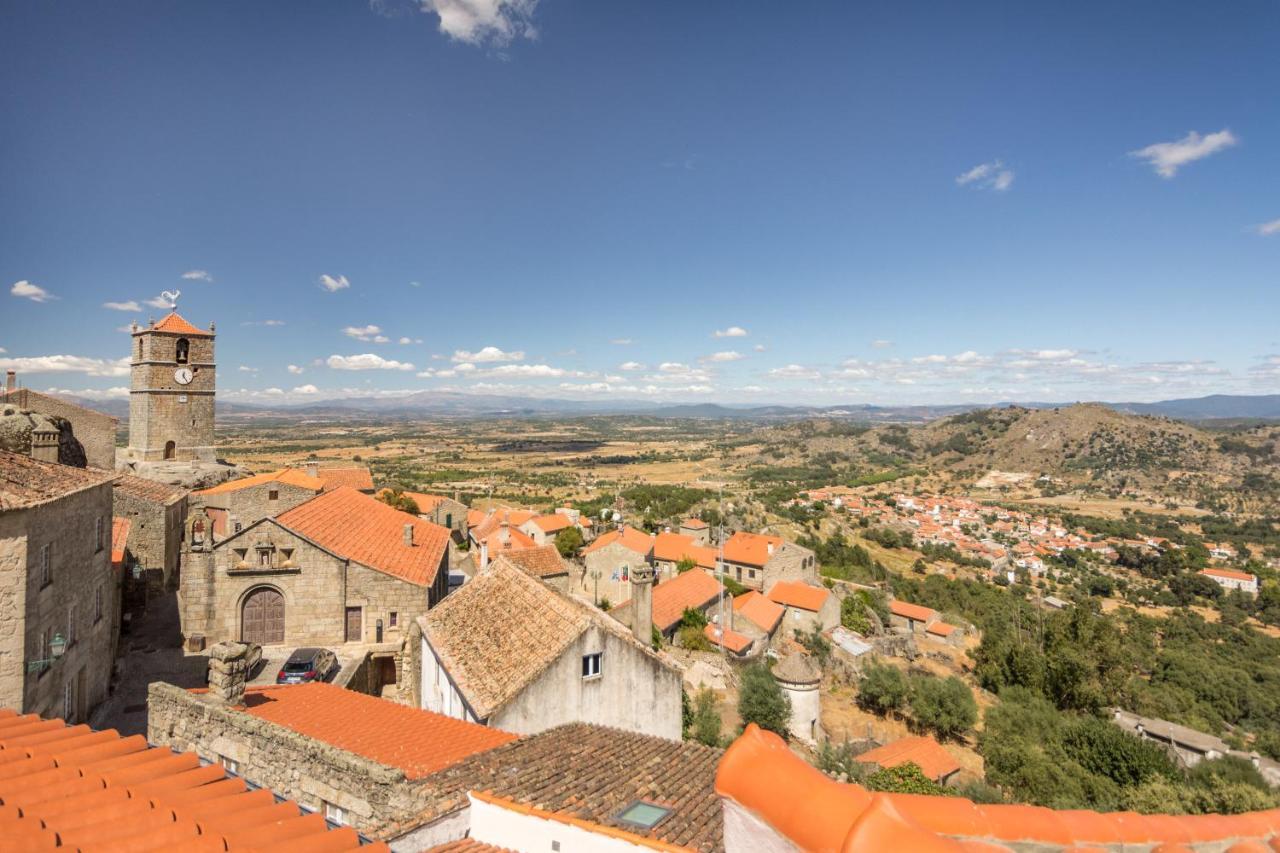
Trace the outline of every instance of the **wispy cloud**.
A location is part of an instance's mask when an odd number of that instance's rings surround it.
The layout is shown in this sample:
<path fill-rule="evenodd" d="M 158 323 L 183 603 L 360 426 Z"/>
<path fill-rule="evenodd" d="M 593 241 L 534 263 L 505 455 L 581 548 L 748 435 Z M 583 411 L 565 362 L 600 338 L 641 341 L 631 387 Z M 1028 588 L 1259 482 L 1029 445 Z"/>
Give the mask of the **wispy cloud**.
<path fill-rule="evenodd" d="M 746 358 L 744 354 L 734 351 L 720 351 L 703 357 L 701 360 L 708 362 L 715 362 L 720 363 L 737 361 Z"/>
<path fill-rule="evenodd" d="M 1263 236 L 1267 236 L 1280 234 L 1280 219 L 1276 219 L 1265 223 L 1259 224 L 1256 228 L 1257 233 Z"/>
<path fill-rule="evenodd" d="M 130 300 L 122 302 L 107 302 L 103 303 L 103 307 L 108 309 L 129 312 L 137 312 L 141 311 L 141 307 L 137 301 Z"/>
<path fill-rule="evenodd" d="M 629 372 L 640 371 L 646 369 L 646 366 L 642 363 L 635 361 L 628 361 L 618 366 L 620 370 Z"/>
<path fill-rule="evenodd" d="M 319 278 L 319 286 L 326 291 L 331 293 L 351 287 L 346 275 L 334 276 L 327 274 L 322 274 Z"/>
<path fill-rule="evenodd" d="M 170 300 L 162 295 L 145 300 L 146 305 L 159 309 L 164 309 L 168 310 L 172 308 L 172 304 Z"/>
<path fill-rule="evenodd" d="M 40 303 L 47 302 L 58 298 L 47 290 L 26 280 L 22 280 L 13 284 L 10 291 L 12 295 Z"/>
<path fill-rule="evenodd" d="M 768 375 L 775 378 L 792 379 L 814 379 L 819 378 L 821 374 L 817 369 L 795 364 L 789 364 L 784 366 L 773 368 L 768 371 Z"/>
<path fill-rule="evenodd" d="M 721 338 L 744 337 L 748 336 L 748 331 L 740 326 L 731 326 L 725 329 L 713 331 L 714 338 Z"/>
<path fill-rule="evenodd" d="M 1008 190 L 1014 182 L 1015 174 L 1011 169 L 1004 168 L 1002 161 L 998 159 L 977 165 L 956 177 L 955 182 L 960 186 L 969 186 L 976 189 L 988 189 L 1000 192 Z"/>
<path fill-rule="evenodd" d="M 414 369 L 414 364 L 384 358 L 378 355 L 370 353 L 349 356 L 331 355 L 325 362 L 330 369 L 355 371 L 376 370 L 389 370 L 410 371 Z"/>
<path fill-rule="evenodd" d="M 378 326 L 370 324 L 362 327 L 357 327 L 349 326 L 342 329 L 343 334 L 356 340 L 364 342 L 381 343 L 387 343 L 391 340 L 386 336 L 382 334 L 382 329 Z"/>
<path fill-rule="evenodd" d="M 290 374 L 299 375 L 305 372 L 304 368 L 297 365 L 290 364 L 287 366 L 287 370 Z"/>
<path fill-rule="evenodd" d="M 1193 130 L 1177 141 L 1156 143 L 1135 151 L 1130 152 L 1130 156 L 1146 161 L 1161 176 L 1167 179 L 1174 177 L 1181 167 L 1238 144 L 1238 140 L 1228 128 L 1202 136 Z"/>
<path fill-rule="evenodd" d="M 633 339 L 629 338 L 615 338 L 610 340 L 610 343 L 614 345 L 623 346 L 629 345 L 633 343 Z"/>
<path fill-rule="evenodd" d="M 318 388 L 313 384 L 306 384 L 304 385 L 298 386 L 292 389 L 292 393 L 302 395 L 313 395 L 318 393 Z"/>
<path fill-rule="evenodd" d="M 532 19 L 539 0 L 420 0 L 421 8 L 424 12 L 437 14 L 439 18 L 439 30 L 453 39 L 472 45 L 486 45 L 499 48 L 505 47 L 518 38 L 533 40 L 539 35 Z"/>
<path fill-rule="evenodd" d="M 215 280 L 208 271 L 200 269 L 194 269 L 184 272 L 181 276 L 182 279 L 187 280 L 202 281 L 207 283 L 211 283 Z"/>
<path fill-rule="evenodd" d="M 240 324 L 243 326 L 281 327 L 285 325 L 285 321 L 274 319 L 267 319 L 269 320 L 255 321 L 245 321 Z"/>
<path fill-rule="evenodd" d="M 119 359 L 104 359 L 60 354 L 41 356 L 6 358 L 0 358 L 0 369 L 34 373 L 81 373 L 91 376 L 114 377 L 130 375 L 130 360 L 127 356 Z"/>
<path fill-rule="evenodd" d="M 422 344 L 423 340 L 419 338 L 412 338 L 405 336 L 403 336 L 398 339 L 398 343 L 402 345 L 418 344 Z"/>
<path fill-rule="evenodd" d="M 893 342 L 885 339 L 878 339 L 871 342 L 872 348 L 883 349 L 893 347 Z"/>
<path fill-rule="evenodd" d="M 504 351 L 494 346 L 486 346 L 475 352 L 463 350 L 455 350 L 451 358 L 454 363 L 485 363 L 522 361 L 526 354 L 522 351 Z"/>

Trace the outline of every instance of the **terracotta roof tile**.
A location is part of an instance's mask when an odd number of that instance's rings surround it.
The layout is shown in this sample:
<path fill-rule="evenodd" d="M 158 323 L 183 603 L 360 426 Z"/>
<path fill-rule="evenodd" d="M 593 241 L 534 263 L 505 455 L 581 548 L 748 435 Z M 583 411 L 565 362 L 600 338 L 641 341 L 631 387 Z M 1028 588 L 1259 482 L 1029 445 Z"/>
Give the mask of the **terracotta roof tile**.
<path fill-rule="evenodd" d="M 132 475 L 125 474 L 120 476 L 114 484 L 115 492 L 133 497 L 164 504 L 170 504 L 187 494 L 187 490 L 179 486 L 172 485 Z"/>
<path fill-rule="evenodd" d="M 914 621 L 926 622 L 938 616 L 937 612 L 929 608 L 894 599 L 890 604 L 890 613 Z"/>
<path fill-rule="evenodd" d="M 445 557 L 449 540 L 449 530 L 393 508 L 368 495 L 346 487 L 321 494 L 276 517 L 279 524 L 334 553 L 368 567 L 422 586 L 431 586 Z M 403 544 L 405 525 L 413 526 L 413 545 Z"/>
<path fill-rule="evenodd" d="M 548 515 L 540 515 L 529 520 L 545 533 L 549 534 L 558 532 L 573 526 L 573 521 L 561 513 L 555 513 Z"/>
<path fill-rule="evenodd" d="M 729 629 L 722 629 L 717 625 L 708 624 L 704 628 L 704 637 L 713 644 L 721 646 L 735 654 L 741 654 L 749 648 L 752 642 L 750 637 Z"/>
<path fill-rule="evenodd" d="M 682 528 L 695 529 L 708 529 L 708 524 L 700 519 L 696 518 L 690 518 L 682 521 L 680 525 Z"/>
<path fill-rule="evenodd" d="M 938 781 L 961 769 L 957 761 L 932 737 L 924 736 L 903 738 L 859 755 L 855 759 L 861 763 L 874 764 L 884 768 L 892 768 L 908 763 L 912 763 L 919 767 L 928 778 Z"/>
<path fill-rule="evenodd" d="M 691 536 L 670 532 L 662 532 L 655 537 L 653 545 L 653 559 L 677 563 L 687 557 L 693 559 L 696 565 L 713 571 L 717 565 L 717 554 L 714 548 L 699 546 Z"/>
<path fill-rule="evenodd" d="M 324 821 L 307 820 L 299 806 L 290 800 L 277 803 L 270 791 L 250 791 L 242 779 L 228 776 L 220 766 L 202 766 L 194 753 L 176 754 L 167 749 L 151 748 L 141 736 L 122 738 L 114 731 L 92 732 L 85 726 L 66 727 L 60 720 L 46 720 L 0 708 L 0 848 L 17 850 L 53 848 L 93 851 L 193 850 L 360 850 L 364 853 L 384 853 L 385 843 L 359 847 L 360 838 L 351 830 L 330 831 Z"/>
<path fill-rule="evenodd" d="M 533 511 L 505 508 L 486 513 L 473 527 L 472 535 L 479 541 L 500 530 L 505 520 L 508 529 L 514 530 L 536 515 Z M 469 514 L 469 524 L 471 523 Z"/>
<path fill-rule="evenodd" d="M 503 556 L 522 569 L 536 577 L 545 578 L 568 574 L 569 568 L 553 544 L 504 551 Z"/>
<path fill-rule="evenodd" d="M 1224 569 L 1212 568 L 1201 569 L 1200 574 L 1207 576 L 1249 582 L 1256 581 L 1256 576 L 1250 573 Z"/>
<path fill-rule="evenodd" d="M 801 581 L 779 581 L 770 588 L 767 597 L 775 603 L 817 613 L 824 605 L 833 593 L 822 587 L 813 586 Z"/>
<path fill-rule="evenodd" d="M 667 632 L 679 623 L 686 609 L 699 610 L 718 598 L 723 585 L 707 572 L 701 569 L 692 569 L 662 583 L 656 584 L 652 589 L 653 624 L 661 631 Z M 631 600 L 622 603 L 612 611 L 615 619 L 629 620 Z"/>
<path fill-rule="evenodd" d="M 316 476 L 323 481 L 325 490 L 332 490 L 345 486 L 361 491 L 371 491 L 375 488 L 369 468 L 359 466 L 351 467 L 318 467 Z"/>
<path fill-rule="evenodd" d="M 325 481 L 309 475 L 303 470 L 292 468 L 287 468 L 272 472 L 268 472 L 228 481 L 192 494 L 203 497 L 231 493 L 269 483 L 283 483 L 312 491 L 317 493 L 325 489 L 326 485 Z"/>
<path fill-rule="evenodd" d="M 766 633 L 772 634 L 785 613 L 784 607 L 754 590 L 735 597 L 733 601 L 733 608 L 736 613 L 745 618 Z"/>
<path fill-rule="evenodd" d="M 487 546 L 491 560 L 498 555 L 515 551 L 534 548 L 536 544 L 532 537 L 515 527 L 499 527 L 486 535 L 479 538 L 478 541 Z"/>
<path fill-rule="evenodd" d="M 348 690 L 326 683 L 251 688 L 246 692 L 245 713 L 278 724 L 309 737 L 403 771 L 408 779 L 417 779 L 440 770 L 474 754 L 508 743 L 517 737 L 513 734 Z"/>
<path fill-rule="evenodd" d="M 932 634 L 941 637 L 948 637 L 955 633 L 957 627 L 943 622 L 935 622 L 926 628 L 926 633 Z"/>
<path fill-rule="evenodd" d="M 112 521 L 111 562 L 117 568 L 123 567 L 131 525 L 131 520 L 127 518 L 114 517 Z"/>
<path fill-rule="evenodd" d="M 175 311 L 172 311 L 149 329 L 140 329 L 140 331 L 155 331 L 186 335 L 203 336 L 214 336 L 211 331 L 198 328 L 186 320 Z"/>
<path fill-rule="evenodd" d="M 584 556 L 602 549 L 616 542 L 641 556 L 647 557 L 652 551 L 654 546 L 654 538 L 649 535 L 625 525 L 621 530 L 614 529 L 602 534 L 586 548 L 582 552 Z"/>
<path fill-rule="evenodd" d="M 404 490 L 402 493 L 407 497 L 413 500 L 419 509 L 419 512 L 424 514 L 431 512 L 442 503 L 446 500 L 445 496 L 421 493 Z M 383 489 L 378 493 L 379 497 L 384 495 L 390 493 L 391 489 Z"/>
<path fill-rule="evenodd" d="M 774 551 L 785 543 L 781 537 L 760 534 L 744 531 L 737 531 L 724 543 L 723 552 L 725 561 L 762 568 L 772 556 L 771 547 Z"/>
<path fill-rule="evenodd" d="M 113 481 L 118 475 L 114 473 L 95 469 L 83 469 L 34 459 L 24 454 L 0 450 L 0 510 L 24 508 L 50 502 L 80 491 Z"/>

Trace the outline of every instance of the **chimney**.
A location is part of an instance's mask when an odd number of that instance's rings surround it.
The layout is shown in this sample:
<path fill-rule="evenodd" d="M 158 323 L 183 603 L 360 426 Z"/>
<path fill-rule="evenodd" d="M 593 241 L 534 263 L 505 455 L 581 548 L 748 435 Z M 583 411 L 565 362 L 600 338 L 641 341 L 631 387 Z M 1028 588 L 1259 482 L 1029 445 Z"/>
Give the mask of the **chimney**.
<path fill-rule="evenodd" d="M 482 570 L 487 567 L 489 559 L 487 541 L 482 541 L 480 544 L 480 556 L 479 569 Z"/>
<path fill-rule="evenodd" d="M 771 556 L 774 550 L 774 546 L 772 542 L 766 543 L 767 549 L 767 554 Z"/>
<path fill-rule="evenodd" d="M 653 567 L 646 563 L 630 569 L 632 630 L 636 639 L 648 648 L 652 643 L 652 589 L 654 577 Z"/>
<path fill-rule="evenodd" d="M 455 489 L 453 493 L 453 501 L 461 503 L 461 493 L 460 489 Z"/>
<path fill-rule="evenodd" d="M 245 644 L 234 642 L 222 642 L 211 647 L 209 655 L 208 684 L 208 700 L 214 704 L 233 706 L 243 705 L 248 666 L 246 659 L 248 648 Z"/>
<path fill-rule="evenodd" d="M 37 429 L 32 432 L 30 456 L 37 460 L 55 463 L 59 462 L 59 440 L 60 436 L 58 432 L 44 429 Z"/>
<path fill-rule="evenodd" d="M 307 474 L 312 477 L 318 477 L 318 462 L 310 461 L 306 465 Z"/>
<path fill-rule="evenodd" d="M 499 534 L 499 538 L 504 547 L 508 546 L 510 542 L 509 517 L 509 512 L 504 512 L 503 518 L 501 524 L 501 528 Z"/>
<path fill-rule="evenodd" d="M 405 546 L 410 547 L 414 546 L 414 525 L 411 523 L 405 523 L 403 526 L 403 541 Z"/>
<path fill-rule="evenodd" d="M 11 369 L 6 372 L 6 393 L 13 393 L 16 389 L 16 371 Z"/>

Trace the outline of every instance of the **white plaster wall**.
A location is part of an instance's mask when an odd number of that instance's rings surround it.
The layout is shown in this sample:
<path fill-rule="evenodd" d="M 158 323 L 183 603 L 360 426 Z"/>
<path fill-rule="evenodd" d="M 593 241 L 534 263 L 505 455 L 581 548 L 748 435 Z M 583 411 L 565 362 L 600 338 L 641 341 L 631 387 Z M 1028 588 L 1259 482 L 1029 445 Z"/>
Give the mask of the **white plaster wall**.
<path fill-rule="evenodd" d="M 524 814 L 471 797 L 471 838 L 479 842 L 513 850 L 538 851 L 558 850 L 562 853 L 652 853 L 653 847 L 642 845 L 608 834 L 593 832 L 583 827 L 532 815 Z"/>

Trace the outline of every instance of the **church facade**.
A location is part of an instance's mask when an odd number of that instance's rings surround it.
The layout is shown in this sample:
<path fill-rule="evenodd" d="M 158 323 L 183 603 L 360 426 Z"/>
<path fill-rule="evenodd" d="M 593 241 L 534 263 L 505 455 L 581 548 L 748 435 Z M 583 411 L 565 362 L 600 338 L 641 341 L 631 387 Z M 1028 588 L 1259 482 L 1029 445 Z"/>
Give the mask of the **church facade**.
<path fill-rule="evenodd" d="M 216 371 L 214 347 L 215 329 L 212 323 L 207 331 L 194 326 L 174 311 L 158 322 L 143 328 L 135 327 L 132 337 L 129 444 L 124 457 L 130 461 L 186 461 L 215 462 L 214 421 Z"/>

